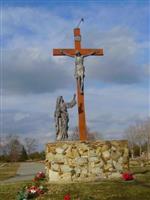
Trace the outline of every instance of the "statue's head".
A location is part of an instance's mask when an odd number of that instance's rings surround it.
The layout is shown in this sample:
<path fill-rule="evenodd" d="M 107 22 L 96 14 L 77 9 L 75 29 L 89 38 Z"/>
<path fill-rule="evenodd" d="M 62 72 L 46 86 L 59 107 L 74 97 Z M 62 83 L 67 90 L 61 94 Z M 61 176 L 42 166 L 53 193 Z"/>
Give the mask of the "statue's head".
<path fill-rule="evenodd" d="M 81 55 L 80 51 L 76 51 L 76 56 L 81 56 Z"/>
<path fill-rule="evenodd" d="M 57 97 L 56 106 L 57 106 L 64 102 L 63 96 L 59 96 Z"/>

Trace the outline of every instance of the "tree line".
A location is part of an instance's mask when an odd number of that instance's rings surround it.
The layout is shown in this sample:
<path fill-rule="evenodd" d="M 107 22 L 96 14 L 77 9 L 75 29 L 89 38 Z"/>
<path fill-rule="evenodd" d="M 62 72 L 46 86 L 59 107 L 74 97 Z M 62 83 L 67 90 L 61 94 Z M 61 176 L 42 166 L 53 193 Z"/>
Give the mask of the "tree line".
<path fill-rule="evenodd" d="M 103 136 L 101 132 L 95 131 L 91 131 L 89 127 L 87 127 L 86 132 L 87 136 L 87 140 L 93 140 L 91 141 L 103 139 Z M 70 140 L 80 140 L 79 128 L 77 127 L 75 127 L 72 131 L 71 135 L 69 137 Z"/>
<path fill-rule="evenodd" d="M 132 125 L 127 128 L 125 132 L 125 137 L 128 139 L 130 152 L 131 153 L 131 157 L 134 158 L 138 156 L 142 157 L 142 156 L 148 159 L 150 159 L 150 118 L 146 118 L 148 119 L 141 121 L 137 121 Z"/>
<path fill-rule="evenodd" d="M 30 160 L 38 160 L 45 159 L 45 155 L 44 151 L 40 152 L 39 153 L 37 149 L 38 147 L 38 142 L 36 139 L 28 137 L 21 141 L 19 137 L 20 136 L 12 135 L 8 135 L 10 136 L 5 136 L 2 142 L 2 138 L 1 140 L 0 147 L 0 161 L 3 162 L 14 162 Z"/>
<path fill-rule="evenodd" d="M 10 136 L 5 136 L 2 141 L 0 137 L 0 161 L 3 162 L 14 162 L 18 161 L 35 160 L 44 160 L 45 158 L 45 152 L 43 151 L 39 152 L 38 149 L 38 141 L 34 138 L 32 138 L 28 137 L 23 140 L 20 140 L 19 136 L 13 135 L 8 135 Z M 125 138 L 128 140 L 131 157 L 132 158 L 134 158 L 138 156 L 142 157 L 143 156 L 148 159 L 150 159 L 150 118 L 147 119 L 142 121 L 137 121 L 132 125 L 129 126 L 125 131 Z M 92 140 L 103 139 L 103 134 L 95 131 L 92 131 L 88 128 L 87 127 L 87 132 L 88 140 Z M 72 133 L 69 138 L 71 140 L 79 140 L 79 132 L 78 127 L 75 127 L 72 132 Z"/>

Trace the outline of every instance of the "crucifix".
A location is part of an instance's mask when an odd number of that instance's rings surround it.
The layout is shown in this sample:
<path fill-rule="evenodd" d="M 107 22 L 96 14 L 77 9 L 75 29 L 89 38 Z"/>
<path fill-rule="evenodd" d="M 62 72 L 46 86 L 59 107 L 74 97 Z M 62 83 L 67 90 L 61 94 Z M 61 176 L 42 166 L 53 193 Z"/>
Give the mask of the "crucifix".
<path fill-rule="evenodd" d="M 74 44 L 75 48 L 73 49 L 53 49 L 53 55 L 56 56 L 67 56 L 74 57 L 75 59 L 75 76 L 77 84 L 77 94 L 78 112 L 79 131 L 80 136 L 80 140 L 87 140 L 86 118 L 85 115 L 84 96 L 84 64 L 83 66 L 84 57 L 91 56 L 103 56 L 103 49 L 91 49 L 81 48 L 81 41 L 80 28 L 75 28 L 74 31 Z"/>

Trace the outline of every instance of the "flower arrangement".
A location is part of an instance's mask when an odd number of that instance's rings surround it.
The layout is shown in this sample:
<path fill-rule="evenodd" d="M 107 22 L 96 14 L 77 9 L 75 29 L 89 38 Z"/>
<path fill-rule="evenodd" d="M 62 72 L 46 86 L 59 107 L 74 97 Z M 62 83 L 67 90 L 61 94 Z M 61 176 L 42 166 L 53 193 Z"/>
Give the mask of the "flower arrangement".
<path fill-rule="evenodd" d="M 18 193 L 17 200 L 26 200 L 35 198 L 39 196 L 40 195 L 44 194 L 47 190 L 47 188 L 46 187 L 42 185 L 40 181 L 45 179 L 45 174 L 42 172 L 38 172 L 35 177 L 33 181 L 35 181 L 29 186 L 24 186 Z"/>
<path fill-rule="evenodd" d="M 38 188 L 39 187 L 33 186 L 30 187 L 26 189 L 28 190 L 26 191 L 28 195 L 28 197 L 27 195 L 28 199 L 31 199 L 37 197 L 39 195 Z"/>
<path fill-rule="evenodd" d="M 40 185 L 41 186 L 36 186 L 24 187 L 18 194 L 17 200 L 26 200 L 30 199 L 35 198 L 40 195 L 45 193 L 46 189 L 44 186 Z"/>
<path fill-rule="evenodd" d="M 130 172 L 125 172 L 123 173 L 122 174 L 122 179 L 126 181 L 134 180 L 133 174 Z"/>

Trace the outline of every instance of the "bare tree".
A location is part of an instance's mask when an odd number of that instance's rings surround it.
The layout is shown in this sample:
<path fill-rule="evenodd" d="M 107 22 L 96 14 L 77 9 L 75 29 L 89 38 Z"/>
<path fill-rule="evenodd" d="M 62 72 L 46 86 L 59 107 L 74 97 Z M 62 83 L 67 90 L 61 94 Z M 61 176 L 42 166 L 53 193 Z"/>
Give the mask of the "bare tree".
<path fill-rule="evenodd" d="M 96 131 L 91 131 L 88 127 L 87 130 L 87 139 L 90 140 L 102 139 L 103 138 L 101 133 Z M 73 130 L 73 131 L 70 137 L 72 141 L 73 140 L 79 140 L 80 138 L 79 134 L 79 130 L 78 127 L 75 127 Z"/>
<path fill-rule="evenodd" d="M 125 132 L 127 138 L 129 142 L 129 146 L 131 151 L 132 159 L 134 156 L 134 152 L 135 146 L 138 146 L 139 150 L 139 156 L 143 155 L 142 154 L 143 148 L 146 144 L 146 148 L 147 158 L 150 158 L 150 118 L 146 119 L 148 120 L 138 121 L 136 121 L 135 124 L 127 128 L 127 130 Z"/>
<path fill-rule="evenodd" d="M 36 151 L 38 145 L 37 144 L 37 140 L 36 139 L 27 137 L 27 138 L 24 139 L 24 142 L 26 150 L 28 154 L 29 155 L 34 152 Z"/>
<path fill-rule="evenodd" d="M 129 146 L 131 153 L 131 158 L 134 158 L 134 152 L 135 138 L 135 131 L 133 126 L 129 126 L 127 130 L 125 131 L 126 137 L 128 140 Z"/>
<path fill-rule="evenodd" d="M 3 143 L 1 135 L 0 138 L 0 155 L 2 155 L 3 151 L 4 144 Z"/>
<path fill-rule="evenodd" d="M 143 129 L 144 135 L 146 143 L 147 149 L 147 158 L 150 159 L 150 118 L 149 118 L 144 122 Z"/>
<path fill-rule="evenodd" d="M 10 160 L 11 161 L 15 162 L 19 160 L 23 145 L 22 145 L 18 136 L 14 135 L 8 135 L 10 136 L 6 136 L 5 140 L 5 144 L 4 151 L 5 155 L 8 155 Z"/>
<path fill-rule="evenodd" d="M 79 136 L 79 132 L 78 127 L 75 127 L 73 130 L 72 134 L 70 135 L 70 139 L 73 140 L 79 140 L 80 139 Z"/>
<path fill-rule="evenodd" d="M 136 121 L 136 123 L 134 127 L 135 131 L 135 141 L 136 143 L 139 147 L 139 154 L 140 158 L 142 154 L 142 147 L 144 143 L 144 139 L 145 141 L 144 137 L 143 126 L 143 122 L 141 121 Z"/>

